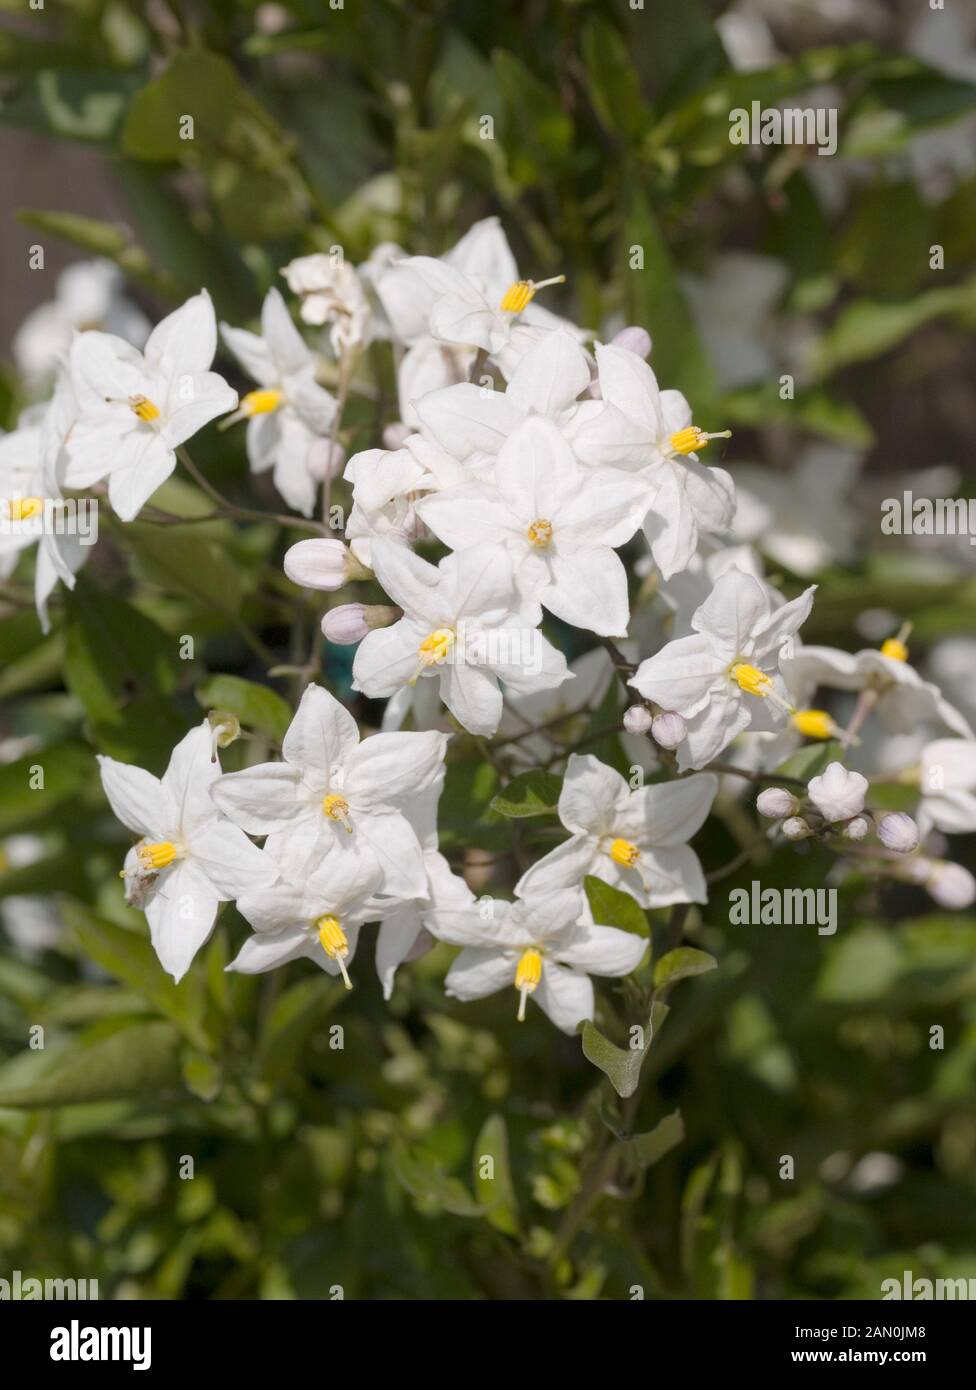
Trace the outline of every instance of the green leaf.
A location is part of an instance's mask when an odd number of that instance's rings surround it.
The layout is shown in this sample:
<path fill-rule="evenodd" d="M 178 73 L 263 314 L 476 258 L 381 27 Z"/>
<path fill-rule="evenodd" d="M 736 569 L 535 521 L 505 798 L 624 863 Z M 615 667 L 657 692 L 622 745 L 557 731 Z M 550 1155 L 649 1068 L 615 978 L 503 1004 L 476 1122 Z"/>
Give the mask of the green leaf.
<path fill-rule="evenodd" d="M 680 1111 L 676 1110 L 662 1119 L 653 1129 L 643 1134 L 636 1135 L 626 1141 L 626 1153 L 644 1170 L 653 1165 L 684 1140 L 685 1134 L 685 1127 Z"/>
<path fill-rule="evenodd" d="M 935 288 L 917 295 L 910 300 L 890 303 L 864 299 L 856 301 L 845 307 L 817 345 L 813 354 L 813 372 L 822 379 L 853 363 L 879 357 L 897 347 L 919 329 L 935 319 L 951 314 L 972 315 L 976 310 L 976 276 L 959 285 Z"/>
<path fill-rule="evenodd" d="M 126 529 L 126 536 L 131 541 L 141 569 L 169 592 L 175 591 L 189 596 L 204 606 L 232 618 L 239 613 L 243 595 L 239 569 L 224 547 L 210 539 L 201 539 L 195 527 L 157 527 L 132 523 Z"/>
<path fill-rule="evenodd" d="M 273 1085 L 285 1079 L 298 1060 L 304 1047 L 311 1036 L 321 1030 L 325 1020 L 348 994 L 341 983 L 317 974 L 313 977 L 301 980 L 283 992 L 276 1000 L 261 1033 L 258 1048 L 259 1074 L 268 1084 Z"/>
<path fill-rule="evenodd" d="M 829 764 L 842 758 L 842 751 L 839 743 L 835 741 L 811 743 L 793 754 L 777 767 L 773 775 L 795 778 L 805 782 L 821 774 Z"/>
<path fill-rule="evenodd" d="M 634 192 L 625 224 L 625 241 L 621 251 L 621 274 L 624 284 L 626 321 L 647 328 L 654 337 L 654 369 L 662 381 L 667 381 L 691 400 L 698 415 L 703 409 L 707 412 L 714 393 L 713 375 L 698 338 L 689 306 L 680 287 L 671 253 L 644 192 Z M 642 268 L 631 268 L 632 259 L 637 253 L 631 248 L 639 248 L 643 258 Z"/>
<path fill-rule="evenodd" d="M 690 947 L 679 947 L 669 952 L 655 963 L 653 980 L 655 989 L 673 986 L 681 980 L 706 973 L 718 967 L 716 959 L 706 952 Z"/>
<path fill-rule="evenodd" d="M 203 51 L 179 52 L 160 76 L 137 93 L 128 110 L 122 130 L 121 144 L 123 153 L 134 159 L 168 162 L 178 161 L 198 147 L 195 142 L 224 136 L 241 92 L 240 80 L 232 64 L 225 58 Z M 193 139 L 181 138 L 181 117 L 193 118 Z"/>
<path fill-rule="evenodd" d="M 84 953 L 117 979 L 135 989 L 174 1024 L 190 1043 L 205 1052 L 212 1051 L 212 1044 L 203 1023 L 204 993 L 202 978 L 196 971 L 190 974 L 178 985 L 165 973 L 148 940 L 144 937 L 97 916 L 82 904 L 65 898 L 61 909 L 65 922 L 75 934 Z"/>
<path fill-rule="evenodd" d="M 857 407 L 838 398 L 823 388 L 801 388 L 793 399 L 781 399 L 778 382 L 768 382 L 760 386 L 741 390 L 723 397 L 718 413 L 730 426 L 768 427 L 776 423 L 794 430 L 804 430 L 830 440 L 861 448 L 868 448 L 873 444 L 875 436 L 870 424 Z"/>
<path fill-rule="evenodd" d="M 79 1047 L 59 1063 L 56 1072 L 27 1086 L 0 1091 L 0 1108 L 33 1109 L 134 1097 L 151 1104 L 181 1089 L 180 1037 L 168 1022 L 137 1023 L 85 1047 Z"/>
<path fill-rule="evenodd" d="M 668 1007 L 656 1000 L 652 1006 L 650 1016 L 642 1032 L 643 1036 L 636 1039 L 638 1045 L 627 1049 L 621 1048 L 609 1041 L 590 1020 L 585 1020 L 580 1029 L 584 1056 L 605 1074 L 620 1098 L 627 1098 L 635 1092 L 639 1083 L 642 1066 L 658 1030 L 667 1016 Z"/>
<path fill-rule="evenodd" d="M 243 726 L 265 734 L 279 743 L 292 720 L 292 709 L 278 693 L 268 687 L 236 676 L 218 674 L 207 679 L 196 691 L 196 700 L 205 709 L 217 709 L 234 714 Z"/>
<path fill-rule="evenodd" d="M 520 185 L 551 184 L 555 171 L 569 160 L 573 152 L 573 123 L 560 106 L 556 93 L 519 58 L 507 51 L 498 48 L 492 55 L 494 74 L 502 95 L 505 112 L 502 140 L 511 177 Z"/>
<path fill-rule="evenodd" d="M 608 884 L 598 877 L 587 875 L 584 879 L 584 887 L 588 903 L 595 923 L 615 927 L 633 934 L 646 936 L 650 933 L 645 912 L 630 894 Z"/>
<path fill-rule="evenodd" d="M 473 1159 L 475 1197 L 484 1208 L 490 1224 L 503 1233 L 514 1236 L 519 1234 L 519 1217 L 509 1158 L 508 1132 L 503 1117 L 496 1114 L 486 1120 L 475 1141 Z M 492 1169 L 492 1176 L 483 1175 L 486 1168 Z"/>
<path fill-rule="evenodd" d="M 640 135 L 646 120 L 646 108 L 641 95 L 639 77 L 631 61 L 627 47 L 620 33 L 609 22 L 592 15 L 584 27 L 582 39 L 582 53 L 590 96 L 599 120 L 609 134 L 621 136 L 629 142 Z"/>
<path fill-rule="evenodd" d="M 460 1180 L 445 1173 L 437 1160 L 430 1154 L 416 1148 L 409 1148 L 402 1142 L 394 1146 L 392 1158 L 394 1171 L 400 1182 L 417 1199 L 457 1216 L 468 1217 L 480 1217 L 487 1214 L 486 1208 L 472 1197 Z"/>
<path fill-rule="evenodd" d="M 81 743 L 64 741 L 24 755 L 0 768 L 0 835 L 13 832 L 41 818 L 70 798 L 83 798 L 96 772 L 92 751 Z M 43 785 L 40 785 L 40 775 L 34 770 L 39 768 L 43 771 Z"/>
<path fill-rule="evenodd" d="M 535 769 L 517 776 L 492 798 L 490 805 L 492 810 L 510 818 L 523 818 L 556 813 L 562 783 L 560 777 Z"/>

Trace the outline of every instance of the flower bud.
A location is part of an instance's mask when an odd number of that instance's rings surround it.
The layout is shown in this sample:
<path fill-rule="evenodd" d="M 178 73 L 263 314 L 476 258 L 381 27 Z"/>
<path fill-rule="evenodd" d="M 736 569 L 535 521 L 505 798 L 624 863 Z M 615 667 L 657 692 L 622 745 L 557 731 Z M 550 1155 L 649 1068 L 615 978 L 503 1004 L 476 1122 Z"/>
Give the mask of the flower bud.
<path fill-rule="evenodd" d="M 802 817 L 794 816 L 784 820 L 781 828 L 785 837 L 792 841 L 798 841 L 809 837 L 813 832 L 809 824 Z"/>
<path fill-rule="evenodd" d="M 850 820 L 840 829 L 843 837 L 853 841 L 861 841 L 866 837 L 869 829 L 869 821 L 864 815 L 857 815 Z"/>
<path fill-rule="evenodd" d="M 318 438 L 311 445 L 306 456 L 306 469 L 313 478 L 321 482 L 339 477 L 345 465 L 347 455 L 345 449 L 340 445 L 324 438 Z"/>
<path fill-rule="evenodd" d="M 652 345 L 651 337 L 644 328 L 637 326 L 627 326 L 615 335 L 611 341 L 611 345 L 625 349 L 643 359 L 647 358 L 650 353 Z"/>
<path fill-rule="evenodd" d="M 976 880 L 970 872 L 961 865 L 944 861 L 934 861 L 932 867 L 934 871 L 926 883 L 927 890 L 938 905 L 948 909 L 960 910 L 970 907 L 976 899 Z"/>
<path fill-rule="evenodd" d="M 402 609 L 387 605 L 364 605 L 359 603 L 336 606 L 324 615 L 321 626 L 326 639 L 336 644 L 347 645 L 358 643 L 372 630 L 390 625 L 401 616 Z"/>
<path fill-rule="evenodd" d="M 760 792 L 756 801 L 756 806 L 760 815 L 772 819 L 780 819 L 794 814 L 799 806 L 797 799 L 786 789 L 778 787 L 769 787 Z"/>
<path fill-rule="evenodd" d="M 291 580 L 300 586 L 319 590 L 332 591 L 339 589 L 351 578 L 362 577 L 361 568 L 343 542 L 337 539 L 322 538 L 303 540 L 290 547 L 284 557 L 284 572 Z"/>
<path fill-rule="evenodd" d="M 626 732 L 635 735 L 642 735 L 647 733 L 651 728 L 654 721 L 648 710 L 640 705 L 633 705 L 626 710 L 623 716 L 623 725 Z"/>
<path fill-rule="evenodd" d="M 811 780 L 808 786 L 808 795 L 825 820 L 832 823 L 847 820 L 860 814 L 864 807 L 864 801 L 868 786 L 867 779 L 857 772 L 848 771 L 839 761 L 830 763 L 822 775 Z"/>
<path fill-rule="evenodd" d="M 878 838 L 887 849 L 902 853 L 911 853 L 919 844 L 919 832 L 917 824 L 909 815 L 899 812 L 882 815 L 877 823 Z"/>
<path fill-rule="evenodd" d="M 659 746 L 666 749 L 673 749 L 683 742 L 687 733 L 687 727 L 684 719 L 680 714 L 665 711 L 654 718 L 651 728 L 652 737 Z"/>

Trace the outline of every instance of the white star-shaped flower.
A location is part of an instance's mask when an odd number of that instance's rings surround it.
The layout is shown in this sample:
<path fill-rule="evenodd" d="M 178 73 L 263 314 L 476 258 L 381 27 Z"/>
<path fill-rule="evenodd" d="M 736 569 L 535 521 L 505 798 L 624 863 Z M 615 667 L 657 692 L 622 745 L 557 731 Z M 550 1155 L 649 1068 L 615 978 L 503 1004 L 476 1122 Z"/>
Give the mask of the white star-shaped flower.
<path fill-rule="evenodd" d="M 548 643 L 538 629 L 540 614 L 537 604 L 527 607 L 514 579 L 511 557 L 501 545 L 480 545 L 449 555 L 435 568 L 402 545 L 376 540 L 372 546 L 372 562 L 377 578 L 393 602 L 402 608 L 405 616 L 391 627 L 369 632 L 357 650 L 353 666 L 354 688 L 373 698 L 388 697 L 421 679 L 439 679 L 441 698 L 461 725 L 472 733 L 490 735 L 498 728 L 503 702 L 499 681 L 519 694 L 552 687 L 569 678 L 565 657 Z"/>
<path fill-rule="evenodd" d="M 402 897 L 422 896 L 427 882 L 418 839 L 403 813 L 403 805 L 432 782 L 443 762 L 448 736 L 437 732 L 377 734 L 360 742 L 357 724 L 351 714 L 325 689 L 311 684 L 305 692 L 282 743 L 283 762 L 261 764 L 223 776 L 213 789 L 213 799 L 232 821 L 254 835 L 268 835 L 267 850 L 295 876 L 303 867 L 315 868 L 322 859 L 363 858 L 378 871 L 383 892 Z"/>
<path fill-rule="evenodd" d="M 147 341 L 144 354 L 112 334 L 90 331 L 79 333 L 71 344 L 70 371 L 80 413 L 70 437 L 64 483 L 69 489 L 83 489 L 107 477 L 110 504 L 123 521 L 131 521 L 175 467 L 175 449 L 216 417 L 236 408 L 238 397 L 221 376 L 208 370 L 217 348 L 216 322 L 209 294 L 203 290 L 157 324 Z"/>
<path fill-rule="evenodd" d="M 647 949 L 647 938 L 606 926 L 594 925 L 582 893 L 576 888 L 526 895 L 513 902 L 483 899 L 465 908 L 440 910 L 433 916 L 439 938 L 464 947 L 449 969 L 444 986 L 448 995 L 468 1002 L 513 986 L 519 995 L 518 1018 L 524 1020 L 527 998 L 532 998 L 559 1029 L 572 1035 L 583 1020 L 594 1018 L 595 999 L 590 974 L 618 978 L 634 971 Z"/>
<path fill-rule="evenodd" d="M 707 902 L 706 885 L 697 856 L 687 843 L 705 821 L 717 791 L 718 779 L 708 772 L 632 790 L 619 773 L 591 755 L 571 755 L 558 804 L 559 818 L 572 837 L 529 868 L 518 883 L 516 891 L 524 895 L 544 893 L 582 884 L 585 875 L 593 875 L 632 895 L 643 907 L 663 907 L 678 902 Z"/>
<path fill-rule="evenodd" d="M 647 488 L 642 479 L 622 471 L 581 469 L 555 424 L 544 419 L 531 416 L 518 425 L 498 454 L 493 484 L 478 482 L 447 489 L 419 501 L 415 511 L 440 539 L 457 551 L 481 543 L 504 546 L 512 556 L 517 582 L 528 599 L 536 601 L 567 623 L 606 636 L 624 636 L 630 619 L 626 570 L 614 550 L 628 541 L 640 525 L 646 509 Z"/>
<path fill-rule="evenodd" d="M 665 579 L 687 566 L 696 549 L 700 532 L 719 535 L 728 531 L 736 509 L 733 479 L 723 469 L 706 467 L 696 456 L 713 439 L 728 434 L 708 435 L 692 422 L 691 408 L 679 391 L 659 389 L 654 372 L 641 358 L 623 348 L 607 345 L 595 349 L 602 401 L 580 409 L 569 431 L 571 446 L 584 464 L 638 468 L 648 481 L 648 512 L 644 530 L 655 562 Z"/>
<path fill-rule="evenodd" d="M 913 733 L 921 723 L 939 721 L 965 740 L 976 737 L 967 721 L 943 696 L 937 686 L 924 680 L 909 663 L 907 646 L 898 638 L 889 638 L 880 649 L 863 649 L 854 654 L 824 646 L 798 646 L 784 657 L 780 668 L 798 704 L 809 704 L 817 687 L 851 691 L 873 690 L 878 693 L 875 711 L 885 729 L 892 734 Z"/>
<path fill-rule="evenodd" d="M 815 585 L 799 597 L 775 609 L 765 586 L 753 577 L 733 568 L 719 578 L 709 597 L 692 617 L 693 634 L 668 642 L 659 653 L 642 662 L 630 683 L 647 699 L 684 717 L 688 735 L 677 751 L 680 768 L 702 768 L 747 728 L 767 732 L 781 725 L 793 707 L 779 669 L 784 646 L 810 614 Z"/>
<path fill-rule="evenodd" d="M 374 894 L 382 878 L 377 864 L 361 856 L 339 855 L 330 858 L 308 875 L 297 871 L 297 864 L 282 865 L 282 878 L 277 884 L 244 894 L 238 899 L 237 908 L 255 930 L 226 969 L 245 974 L 259 974 L 300 958 L 309 958 L 331 975 L 341 975 L 347 988 L 353 988 L 348 969 L 354 957 L 361 925 L 378 917 L 379 903 Z"/>
<path fill-rule="evenodd" d="M 923 750 L 921 762 L 921 786 L 922 798 L 917 817 L 923 837 L 933 827 L 947 834 L 969 834 L 976 830 L 976 741 L 969 739 L 940 739 L 928 743 Z"/>
<path fill-rule="evenodd" d="M 370 566 L 372 540 L 383 537 L 409 546 L 427 535 L 416 504 L 427 494 L 463 482 L 465 474 L 460 464 L 436 444 L 414 433 L 396 450 L 371 449 L 355 454 L 346 465 L 344 477 L 353 484 L 353 506 L 348 518 L 345 535 L 355 556 L 363 565 Z"/>
<path fill-rule="evenodd" d="M 262 308 L 261 335 L 221 323 L 223 340 L 245 370 L 259 385 L 241 399 L 239 417 L 248 419 L 246 445 L 252 473 L 260 473 L 272 468 L 275 485 L 287 504 L 307 516 L 314 510 L 318 482 L 308 466 L 309 453 L 315 443 L 329 434 L 337 409 L 335 399 L 315 380 L 316 358 L 293 323 L 280 293 L 274 288 L 268 292 Z"/>
<path fill-rule="evenodd" d="M 116 817 L 140 839 L 125 858 L 126 899 L 146 912 L 153 946 L 164 969 L 178 981 L 187 971 L 195 955 L 211 935 L 219 904 L 276 879 L 275 864 L 236 827 L 222 817 L 210 794 L 220 768 L 212 759 L 212 730 L 206 720 L 177 743 L 161 780 L 144 769 L 99 755 L 102 786 Z"/>

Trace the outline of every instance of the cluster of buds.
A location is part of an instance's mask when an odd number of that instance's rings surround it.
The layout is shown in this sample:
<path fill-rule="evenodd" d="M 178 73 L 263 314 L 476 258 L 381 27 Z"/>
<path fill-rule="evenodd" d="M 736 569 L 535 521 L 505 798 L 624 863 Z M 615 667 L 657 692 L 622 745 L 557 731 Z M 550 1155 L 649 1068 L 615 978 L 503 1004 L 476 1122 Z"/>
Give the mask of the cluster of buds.
<path fill-rule="evenodd" d="M 626 710 L 623 717 L 623 724 L 625 731 L 631 734 L 644 735 L 648 734 L 659 747 L 668 750 L 676 749 L 685 739 L 687 732 L 685 720 L 680 714 L 668 711 L 661 711 L 655 715 L 643 705 L 633 705 Z"/>
<path fill-rule="evenodd" d="M 762 816 L 782 822 L 781 829 L 786 839 L 795 840 L 836 835 L 850 842 L 859 842 L 867 838 L 873 823 L 877 839 L 885 850 L 900 854 L 911 854 L 919 845 L 919 829 L 913 818 L 902 812 L 877 812 L 864 809 L 869 782 L 863 775 L 845 768 L 840 762 L 832 762 L 821 775 L 810 780 L 803 799 L 782 787 L 771 787 L 760 793 L 757 799 L 757 809 Z"/>

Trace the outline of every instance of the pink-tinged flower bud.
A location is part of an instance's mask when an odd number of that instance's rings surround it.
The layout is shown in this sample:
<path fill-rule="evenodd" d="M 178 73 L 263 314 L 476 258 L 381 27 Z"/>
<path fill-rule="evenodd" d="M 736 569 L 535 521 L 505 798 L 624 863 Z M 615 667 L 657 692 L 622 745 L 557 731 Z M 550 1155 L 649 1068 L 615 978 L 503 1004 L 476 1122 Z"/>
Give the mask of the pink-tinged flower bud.
<path fill-rule="evenodd" d="M 338 590 L 352 577 L 356 577 L 354 573 L 355 563 L 346 545 L 338 539 L 321 538 L 300 541 L 289 548 L 284 557 L 284 571 L 288 578 L 303 587 L 328 591 Z"/>
<path fill-rule="evenodd" d="M 400 449 L 408 437 L 415 432 L 409 425 L 402 422 L 396 422 L 386 426 L 383 431 L 383 445 L 385 449 L 393 451 Z"/>
<path fill-rule="evenodd" d="M 863 814 L 853 818 L 842 827 L 841 832 L 843 837 L 853 841 L 862 841 L 867 835 L 870 827 L 868 819 Z"/>
<path fill-rule="evenodd" d="M 782 825 L 783 834 L 788 840 L 797 841 L 807 838 L 813 833 L 809 824 L 802 817 L 794 816 L 785 820 Z"/>
<path fill-rule="evenodd" d="M 927 890 L 937 904 L 948 909 L 957 910 L 969 908 L 976 899 L 976 880 L 970 872 L 961 865 L 944 861 L 935 861 L 932 866 L 934 871 L 926 883 Z"/>
<path fill-rule="evenodd" d="M 372 630 L 390 625 L 403 615 L 401 609 L 387 605 L 366 605 L 355 603 L 336 606 L 324 615 L 321 626 L 326 639 L 336 644 L 349 645 L 359 642 Z"/>
<path fill-rule="evenodd" d="M 651 729 L 653 721 L 652 717 L 648 710 L 640 705 L 633 705 L 626 710 L 623 716 L 623 725 L 626 732 L 635 735 L 644 735 Z"/>
<path fill-rule="evenodd" d="M 919 844 L 919 829 L 913 818 L 904 813 L 896 812 L 882 815 L 877 823 L 878 838 L 887 849 L 902 853 L 911 853 Z"/>
<path fill-rule="evenodd" d="M 643 359 L 647 358 L 651 351 L 652 341 L 646 330 L 638 326 L 628 326 L 623 329 L 612 338 L 611 345 L 625 349 Z"/>
<path fill-rule="evenodd" d="M 867 779 L 857 772 L 848 771 L 839 761 L 830 763 L 822 775 L 811 780 L 808 786 L 808 795 L 825 820 L 832 823 L 847 820 L 861 813 L 868 788 Z"/>
<path fill-rule="evenodd" d="M 681 715 L 674 712 L 663 712 L 654 718 L 651 728 L 652 737 L 659 746 L 666 749 L 674 749 L 686 739 L 687 730 L 685 720 Z"/>
<path fill-rule="evenodd" d="M 340 476 L 347 460 L 346 450 L 339 444 L 324 438 L 319 438 L 312 443 L 306 456 L 306 469 L 312 477 L 321 482 L 334 479 Z"/>
<path fill-rule="evenodd" d="M 759 793 L 756 802 L 756 806 L 760 815 L 772 819 L 780 819 L 794 814 L 798 808 L 799 804 L 796 798 L 786 789 L 777 787 L 770 787 Z"/>

